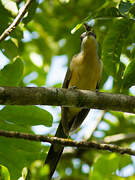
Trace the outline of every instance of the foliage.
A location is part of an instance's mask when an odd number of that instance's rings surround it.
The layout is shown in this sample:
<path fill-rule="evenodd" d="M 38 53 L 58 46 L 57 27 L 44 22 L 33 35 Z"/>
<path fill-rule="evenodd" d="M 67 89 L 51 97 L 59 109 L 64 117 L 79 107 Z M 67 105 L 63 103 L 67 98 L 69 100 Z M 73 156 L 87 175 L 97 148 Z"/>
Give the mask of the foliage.
<path fill-rule="evenodd" d="M 82 25 L 85 21 L 92 26 L 96 34 L 99 45 L 99 56 L 102 60 L 104 65 L 104 69 L 100 87 L 102 91 L 135 95 L 133 91 L 135 84 L 135 10 L 135 4 L 133 0 L 82 0 L 38 0 L 33 2 L 26 15 L 21 22 L 10 35 L 10 36 L 0 43 L 0 57 L 5 66 L 1 66 L 0 77 L 0 86 L 42 86 L 46 85 L 49 70 L 53 65 L 52 57 L 57 56 L 57 62 L 60 57 L 65 54 L 69 61 L 75 53 L 79 52 L 80 48 L 80 35 L 84 30 Z M 126 177 L 130 180 L 134 179 L 134 161 L 129 156 L 110 153 L 104 153 L 100 151 L 90 150 L 86 151 L 79 149 L 74 153 L 70 153 L 64 156 L 59 164 L 57 171 L 62 179 L 86 179 L 99 180 L 103 179 L 122 180 Z M 49 171 L 48 167 L 44 167 L 40 160 L 44 160 L 48 150 L 47 146 L 40 143 L 14 139 L 8 139 L 0 136 L 0 180 L 18 179 L 29 180 L 45 179 Z M 40 107 L 34 106 L 7 106 L 0 109 L 0 129 L 17 131 L 35 134 L 34 130 L 39 125 L 46 127 L 52 126 L 52 117 L 49 112 Z M 105 113 L 100 124 L 91 138 L 95 140 L 100 140 L 108 136 L 121 133 L 127 134 L 134 131 L 135 121 L 135 116 L 124 113 L 111 111 Z M 20 8 L 26 2 L 23 0 L 0 0 L 0 34 L 11 24 Z M 118 144 L 122 146 L 130 146 L 135 141 L 119 142 Z M 109 82 L 109 88 L 106 88 L 106 84 L 111 77 L 113 82 Z M 52 86 L 60 87 L 61 83 L 59 82 Z M 100 128 L 103 124 L 109 129 Z M 97 137 L 97 132 L 103 135 Z M 73 138 L 78 136 L 77 131 Z M 129 175 L 126 169 L 130 170 Z"/>

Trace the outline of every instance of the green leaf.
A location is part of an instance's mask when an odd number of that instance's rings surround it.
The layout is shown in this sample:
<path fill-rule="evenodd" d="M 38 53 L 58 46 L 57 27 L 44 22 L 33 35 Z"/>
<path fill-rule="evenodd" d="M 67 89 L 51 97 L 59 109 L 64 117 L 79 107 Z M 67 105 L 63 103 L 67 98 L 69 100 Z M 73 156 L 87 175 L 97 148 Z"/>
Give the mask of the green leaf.
<path fill-rule="evenodd" d="M 82 24 L 83 23 L 78 24 L 71 30 L 71 34 L 73 34 L 79 29 L 81 29 L 79 28 L 83 25 Z"/>
<path fill-rule="evenodd" d="M 104 177 L 108 177 L 112 175 L 112 173 L 116 171 L 116 170 L 119 166 L 119 156 L 118 156 L 114 153 L 110 154 L 108 154 L 104 155 L 106 154 L 102 155 L 99 159 L 98 158 L 95 164 L 94 165 L 93 171 L 91 176 L 91 180 L 95 180 L 95 176 L 96 177 L 97 177 L 96 179 L 99 180 L 100 178 L 100 176 L 106 178 Z M 111 167 L 110 165 L 111 162 Z"/>
<path fill-rule="evenodd" d="M 135 3 L 134 4 L 133 3 L 131 7 L 129 11 L 135 18 Z"/>
<path fill-rule="evenodd" d="M 5 166 L 1 165 L 0 166 L 0 180 L 10 180 L 10 175 L 8 170 Z"/>
<path fill-rule="evenodd" d="M 120 17 L 121 16 L 120 12 L 117 8 L 113 7 L 107 7 L 109 8 L 100 9 L 102 10 L 98 12 L 94 15 L 96 19 L 97 18 L 99 17 L 100 19 L 102 17 L 103 18 L 110 17 L 114 18 L 112 17 Z"/>
<path fill-rule="evenodd" d="M 43 125 L 46 126 L 50 127 L 52 124 L 52 118 L 51 114 L 47 111 L 40 108 L 36 106 L 5 106 L 0 112 L 0 121 L 4 120 L 9 122 L 10 124 L 14 123 L 18 125 L 26 127 L 27 126 Z"/>
<path fill-rule="evenodd" d="M 9 21 L 10 23 L 10 14 L 3 6 L 0 0 L 0 33 L 2 33 L 8 26 Z"/>
<path fill-rule="evenodd" d="M 1 145 L 0 152 L 0 160 L 1 164 L 2 164 L 8 168 L 10 173 L 11 179 L 15 179 L 17 180 L 21 175 L 22 168 L 26 166 L 29 167 L 31 163 L 37 159 L 44 159 L 45 153 L 44 147 L 42 146 L 40 142 L 34 142 L 18 139 L 12 139 L 8 138 L 0 137 L 0 147 Z"/>
<path fill-rule="evenodd" d="M 126 155 L 127 156 L 119 156 L 119 169 L 120 169 L 128 165 L 128 164 L 132 164 L 132 162 L 131 157 Z"/>
<path fill-rule="evenodd" d="M 47 164 L 43 166 L 40 171 L 41 177 L 46 177 L 49 173 L 50 170 L 48 165 Z"/>
<path fill-rule="evenodd" d="M 12 31 L 13 32 L 9 35 L 12 37 L 16 39 L 18 44 L 18 46 L 16 47 L 20 48 L 18 41 L 21 41 L 19 40 L 23 39 L 23 32 L 19 25 L 14 29 L 16 30 Z"/>
<path fill-rule="evenodd" d="M 15 43 L 10 39 L 5 41 L 4 41 L 0 43 L 0 47 L 4 55 L 8 57 L 10 60 L 16 57 L 16 55 L 17 57 L 19 52 L 17 47 Z"/>
<path fill-rule="evenodd" d="M 119 9 L 122 14 L 128 11 L 132 5 L 128 0 L 127 2 L 121 1 L 119 5 Z"/>
<path fill-rule="evenodd" d="M 123 80 L 123 88 L 126 89 L 130 88 L 131 86 L 135 85 L 135 77 L 134 79 L 135 75 L 135 60 L 131 61 L 130 63 L 125 70 Z"/>
<path fill-rule="evenodd" d="M 19 58 L 18 58 L 11 64 L 9 64 L 4 67 L 0 72 L 0 86 L 17 86 L 19 83 L 22 77 L 23 73 L 23 63 L 21 59 Z"/>
<path fill-rule="evenodd" d="M 14 16 L 16 16 L 18 12 L 18 10 L 17 6 L 15 2 L 11 0 L 1 0 L 2 3 L 5 8 L 6 9 L 10 12 L 12 12 L 10 13 Z"/>
<path fill-rule="evenodd" d="M 121 62 L 120 61 L 118 65 L 117 63 L 117 78 L 115 78 L 114 83 L 114 88 L 116 92 L 120 92 L 122 87 L 122 78 L 124 73 L 125 67 L 125 65 Z"/>
<path fill-rule="evenodd" d="M 104 40 L 102 51 L 102 57 L 104 64 L 105 71 L 111 75 L 115 77 L 116 75 L 117 77 L 117 68 L 120 61 L 120 56 L 122 52 L 122 47 L 127 37 L 132 24 L 128 19 L 122 19 L 124 18 L 115 20 L 112 26 L 109 30 Z"/>
<path fill-rule="evenodd" d="M 27 18 L 26 16 L 23 20 L 23 24 L 24 23 L 26 24 L 32 20 L 36 12 L 36 10 L 38 6 L 38 2 L 37 1 L 33 1 L 30 8 L 28 9 L 28 13 Z"/>
<path fill-rule="evenodd" d="M 38 179 L 43 180 L 48 180 L 49 168 L 49 166 L 48 165 L 44 165 L 43 161 L 39 160 L 34 161 L 31 165 L 31 169 L 30 167 L 32 178 L 34 180 L 40 180 Z"/>
<path fill-rule="evenodd" d="M 25 166 L 29 167 L 30 163 L 37 159 L 41 159 L 44 157 L 45 151 L 46 149 L 42 147 L 40 142 L 32 142 L 24 140 L 16 139 L 11 139 L 0 137 L 0 147 L 1 145 L 0 152 L 1 156 L 0 157 L 0 161 L 3 165 L 7 166 L 11 173 L 11 177 L 12 179 L 16 179 L 20 177 L 20 173 L 22 168 Z M 46 111 L 35 106 L 5 106 L 0 112 L 0 129 L 6 130 L 19 131 L 23 132 L 32 133 L 31 128 L 31 126 L 42 124 L 47 126 L 51 125 L 52 120 L 52 116 Z M 8 143 L 8 147 L 7 149 L 7 145 Z"/>

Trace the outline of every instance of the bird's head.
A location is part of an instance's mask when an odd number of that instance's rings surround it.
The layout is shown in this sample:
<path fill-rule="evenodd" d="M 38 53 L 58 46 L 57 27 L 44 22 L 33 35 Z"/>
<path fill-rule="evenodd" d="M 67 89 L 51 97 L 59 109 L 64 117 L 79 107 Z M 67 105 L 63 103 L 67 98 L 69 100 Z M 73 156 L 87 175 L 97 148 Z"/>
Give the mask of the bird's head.
<path fill-rule="evenodd" d="M 81 39 L 81 46 L 83 50 L 87 49 L 94 48 L 97 46 L 96 35 L 90 28 L 87 24 L 87 27 L 86 24 L 84 25 L 85 27 L 86 32 L 82 33 L 80 37 Z"/>

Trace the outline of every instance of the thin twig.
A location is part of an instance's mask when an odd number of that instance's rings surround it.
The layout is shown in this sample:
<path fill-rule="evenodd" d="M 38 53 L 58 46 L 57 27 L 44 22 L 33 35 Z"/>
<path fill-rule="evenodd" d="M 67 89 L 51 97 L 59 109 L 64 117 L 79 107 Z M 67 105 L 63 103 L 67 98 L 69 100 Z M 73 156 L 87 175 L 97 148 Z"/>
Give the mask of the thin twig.
<path fill-rule="evenodd" d="M 0 130 L 0 136 L 2 136 L 12 138 L 16 138 L 28 140 L 34 141 L 47 142 L 52 143 L 50 144 L 56 143 L 64 146 L 68 146 L 81 148 L 85 148 L 89 149 L 92 148 L 100 150 L 105 150 L 113 152 L 116 152 L 122 154 L 134 155 L 135 157 L 135 150 L 133 150 L 129 148 L 122 147 L 115 145 L 110 144 L 106 144 L 94 142 L 90 141 L 92 142 L 80 141 L 80 142 L 69 140 L 71 139 L 66 139 L 54 137 L 49 137 L 41 135 L 35 135 L 24 133 L 16 132 L 12 131 L 8 131 Z"/>
<path fill-rule="evenodd" d="M 129 133 L 125 134 L 123 133 L 119 133 L 121 134 L 117 134 L 110 136 L 106 136 L 103 140 L 99 140 L 97 141 L 98 143 L 113 144 L 111 143 L 115 144 L 123 142 L 125 145 L 126 141 L 127 143 L 131 142 L 135 140 L 135 133 Z M 64 154 L 63 157 L 63 158 L 67 158 L 68 159 L 73 157 L 76 158 L 80 158 L 84 160 L 85 161 L 87 161 L 83 155 L 83 154 L 87 152 L 87 149 L 75 149 L 71 148 L 70 150 L 65 150 L 63 154 Z M 91 162 L 87 163 L 90 164 L 90 163 Z"/>
<path fill-rule="evenodd" d="M 20 9 L 18 14 L 10 26 L 1 34 L 0 38 L 0 42 L 6 38 L 16 27 L 20 22 L 23 17 L 27 11 L 32 2 L 33 1 L 35 0 L 27 0 L 26 4 Z"/>
<path fill-rule="evenodd" d="M 124 141 L 124 142 L 127 141 L 131 140 L 135 140 L 135 133 L 129 133 L 125 134 L 123 133 L 119 133 L 121 134 L 116 134 L 111 136 L 107 136 L 104 138 L 102 142 L 107 143 L 107 144 L 110 143 L 116 143 Z"/>

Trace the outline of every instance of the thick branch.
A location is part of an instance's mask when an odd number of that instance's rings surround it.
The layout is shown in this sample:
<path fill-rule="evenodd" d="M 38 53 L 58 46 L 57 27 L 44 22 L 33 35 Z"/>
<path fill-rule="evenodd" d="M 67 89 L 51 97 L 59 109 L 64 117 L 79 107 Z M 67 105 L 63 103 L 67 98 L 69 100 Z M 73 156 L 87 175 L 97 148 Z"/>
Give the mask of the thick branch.
<path fill-rule="evenodd" d="M 26 4 L 24 5 L 25 6 L 20 9 L 18 14 L 10 26 L 1 34 L 0 38 L 0 42 L 6 38 L 16 27 L 18 25 L 22 18 L 25 14 L 31 4 L 33 0 L 27 0 Z"/>
<path fill-rule="evenodd" d="M 28 140 L 34 141 L 47 142 L 52 143 L 50 144 L 57 143 L 64 146 L 69 146 L 81 148 L 88 148 L 86 149 L 92 148 L 100 150 L 105 150 L 113 152 L 116 152 L 121 154 L 125 154 L 134 155 L 135 157 L 135 150 L 131 150 L 130 148 L 125 148 L 115 145 L 109 144 L 105 144 L 101 143 L 101 144 L 94 142 L 90 141 L 92 142 L 80 141 L 80 142 L 69 140 L 71 139 L 66 139 L 54 137 L 49 137 L 41 135 L 35 135 L 23 133 L 11 131 L 8 131 L 0 130 L 0 136 L 8 137 L 12 138 L 16 138 Z"/>
<path fill-rule="evenodd" d="M 135 97 L 133 96 L 124 95 L 120 94 L 102 93 L 83 90 L 79 90 L 56 88 L 52 88 L 32 87 L 0 87 L 0 104 L 3 105 L 46 105 L 63 106 L 91 108 L 98 109 L 112 110 L 119 111 L 134 113 L 135 113 Z"/>

